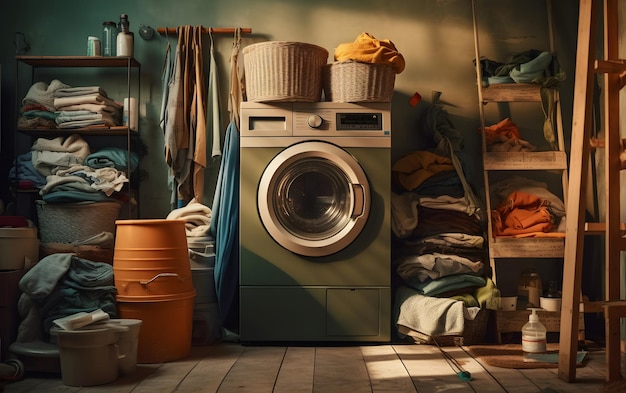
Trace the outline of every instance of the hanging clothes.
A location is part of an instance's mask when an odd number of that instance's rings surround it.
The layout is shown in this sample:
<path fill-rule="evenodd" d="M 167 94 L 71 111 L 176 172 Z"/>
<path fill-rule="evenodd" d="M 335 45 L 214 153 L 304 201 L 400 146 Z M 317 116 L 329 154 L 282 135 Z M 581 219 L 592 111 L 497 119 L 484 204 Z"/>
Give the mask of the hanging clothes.
<path fill-rule="evenodd" d="M 227 128 L 219 173 L 212 208 L 212 217 L 210 225 L 210 230 L 215 239 L 215 261 L 214 276 L 217 299 L 224 327 L 234 332 L 238 332 L 239 320 L 239 204 L 240 197 L 239 186 L 240 169 L 239 160 L 239 134 L 238 129 L 239 105 L 241 97 L 242 76 L 237 71 L 238 67 L 237 56 L 240 44 L 240 30 L 237 29 L 231 57 L 231 73 L 229 107 L 231 119 Z"/>
<path fill-rule="evenodd" d="M 166 155 L 167 157 L 168 141 L 171 138 L 169 134 L 172 130 L 167 126 L 170 113 L 169 106 L 170 85 L 173 83 L 174 73 L 174 68 L 175 64 L 172 58 L 171 50 L 172 50 L 166 27 L 165 33 L 166 35 L 167 44 L 162 72 L 162 97 L 159 121 L 159 125 L 164 135 L 165 141 Z M 174 176 L 171 170 L 168 173 L 168 184 L 169 188 L 172 192 L 170 200 L 170 209 L 174 209 L 176 206 L 177 195 Z"/>
<path fill-rule="evenodd" d="M 178 205 L 184 205 L 193 198 L 201 201 L 204 188 L 204 172 L 206 165 L 206 97 L 204 89 L 202 54 L 202 26 L 182 26 L 177 28 L 178 34 L 178 40 L 167 99 L 167 110 L 165 116 L 165 149 L 166 161 L 172 173 L 177 189 Z"/>
<path fill-rule="evenodd" d="M 194 85 L 194 99 L 191 113 L 195 115 L 191 126 L 194 137 L 193 150 L 193 197 L 191 199 L 202 201 L 204 189 L 204 177 L 206 166 L 206 134 L 207 130 L 206 123 L 206 93 L 204 89 L 205 84 L 204 80 L 202 39 L 202 35 L 203 29 L 201 25 L 194 27 L 192 43 L 195 57 L 194 68 L 195 72 Z"/>
<path fill-rule="evenodd" d="M 209 32 L 210 44 L 210 62 L 209 75 L 208 92 L 207 119 L 211 120 L 209 125 L 212 137 L 211 142 L 211 157 L 215 158 L 221 156 L 221 133 L 222 129 L 219 94 L 218 71 L 215 56 L 213 37 L 211 32 Z"/>
<path fill-rule="evenodd" d="M 228 126 L 226 133 L 224 147 L 215 195 L 212 207 L 212 217 L 210 225 L 211 234 L 215 237 L 215 263 L 214 272 L 215 286 L 218 303 L 224 327 L 233 331 L 238 332 L 239 298 L 239 238 L 239 134 L 234 120 Z"/>
<path fill-rule="evenodd" d="M 231 82 L 229 94 L 229 102 L 230 122 L 235 122 L 237 128 L 240 129 L 240 125 L 239 123 L 240 119 L 239 112 L 241 103 L 243 100 L 243 71 L 238 61 L 239 52 L 241 47 L 241 28 L 236 28 L 230 60 L 231 66 Z"/>

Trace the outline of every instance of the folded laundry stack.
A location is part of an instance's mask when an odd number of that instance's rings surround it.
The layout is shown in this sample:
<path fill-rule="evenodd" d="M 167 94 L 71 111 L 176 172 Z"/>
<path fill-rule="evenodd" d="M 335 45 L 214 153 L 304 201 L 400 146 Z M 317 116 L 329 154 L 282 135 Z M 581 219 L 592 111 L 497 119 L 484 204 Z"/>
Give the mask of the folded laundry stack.
<path fill-rule="evenodd" d="M 94 126 L 112 126 L 121 125 L 121 111 L 123 106 L 108 97 L 106 92 L 100 86 L 91 86 L 89 87 L 77 87 L 63 88 L 55 91 L 54 105 L 57 110 L 58 114 L 56 122 L 60 128 L 76 128 Z"/>
<path fill-rule="evenodd" d="M 21 115 L 17 125 L 22 128 L 36 127 L 59 128 L 104 127 L 118 126 L 122 124 L 122 105 L 109 97 L 105 90 L 99 86 L 72 87 L 58 80 L 54 80 L 49 83 L 43 82 L 37 82 L 33 84 L 22 101 Z"/>

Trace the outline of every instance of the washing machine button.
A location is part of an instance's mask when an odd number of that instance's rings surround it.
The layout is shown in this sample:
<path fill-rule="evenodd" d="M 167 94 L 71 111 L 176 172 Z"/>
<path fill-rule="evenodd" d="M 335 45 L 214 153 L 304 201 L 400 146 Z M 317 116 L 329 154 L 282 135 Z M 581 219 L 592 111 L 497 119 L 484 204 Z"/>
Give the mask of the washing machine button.
<path fill-rule="evenodd" d="M 321 116 L 314 114 L 307 116 L 307 125 L 311 128 L 312 128 L 316 129 L 321 127 L 323 123 L 323 119 Z"/>

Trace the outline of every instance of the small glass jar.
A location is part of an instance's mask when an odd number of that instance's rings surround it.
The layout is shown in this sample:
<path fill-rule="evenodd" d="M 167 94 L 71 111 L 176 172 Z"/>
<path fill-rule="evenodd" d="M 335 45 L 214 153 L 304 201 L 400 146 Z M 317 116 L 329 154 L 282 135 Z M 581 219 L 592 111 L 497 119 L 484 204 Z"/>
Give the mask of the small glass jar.
<path fill-rule="evenodd" d="M 102 56 L 116 56 L 116 43 L 118 32 L 116 23 L 112 21 L 103 21 L 102 44 Z"/>

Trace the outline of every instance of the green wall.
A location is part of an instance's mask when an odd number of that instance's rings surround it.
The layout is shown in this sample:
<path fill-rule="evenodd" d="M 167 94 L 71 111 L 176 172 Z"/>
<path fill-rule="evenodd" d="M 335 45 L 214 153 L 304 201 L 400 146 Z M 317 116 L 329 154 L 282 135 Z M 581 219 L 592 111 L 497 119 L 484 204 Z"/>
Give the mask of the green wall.
<path fill-rule="evenodd" d="M 66 0 L 54 4 L 41 0 L 24 0 L 18 4 L 3 5 L 0 20 L 0 63 L 2 67 L 2 157 L 12 156 L 15 115 L 15 32 L 23 32 L 30 47 L 26 55 L 86 55 L 87 35 L 101 35 L 102 21 L 117 21 L 120 13 L 128 13 L 131 29 L 135 34 L 135 57 L 142 63 L 140 114 L 141 138 L 149 150 L 141 166 L 149 169 L 148 177 L 141 183 L 141 213 L 144 218 L 163 217 L 169 212 L 169 192 L 166 179 L 167 169 L 163 157 L 163 138 L 157 122 L 161 96 L 161 75 L 167 39 L 158 33 L 152 40 L 142 40 L 137 33 L 140 24 L 156 27 L 191 25 L 218 27 L 250 27 L 254 34 L 243 36 L 243 45 L 266 40 L 277 40 L 309 42 L 326 48 L 331 54 L 338 44 L 352 41 L 362 32 L 368 32 L 381 39 L 390 39 L 405 57 L 407 69 L 397 76 L 393 101 L 393 160 L 425 144 L 417 129 L 419 118 L 433 91 L 439 91 L 454 124 L 465 136 L 470 179 L 480 188 L 480 146 L 476 130 L 479 122 L 474 67 L 474 44 L 471 1 L 467 0 L 427 0 L 405 1 L 364 0 L 270 1 L 244 0 L 217 1 L 213 0 L 141 0 L 129 1 L 113 0 L 103 3 Z M 502 61 L 512 54 L 531 48 L 548 49 L 544 0 L 517 1 L 509 0 L 495 2 L 478 0 L 481 29 L 481 49 L 484 56 Z M 568 0 L 557 0 L 553 5 L 559 56 L 569 76 L 562 90 L 565 123 L 570 119 L 577 12 Z M 225 107 L 229 78 L 229 58 L 232 42 L 231 35 L 214 35 L 224 107 L 224 119 L 228 118 Z M 424 101 L 416 107 L 410 106 L 407 101 L 416 91 L 422 95 Z M 212 163 L 208 170 L 209 188 L 218 170 L 218 163 Z M 5 174 L 11 164 L 3 157 L 1 176 Z M 169 39 L 175 46 L 175 36 Z"/>

